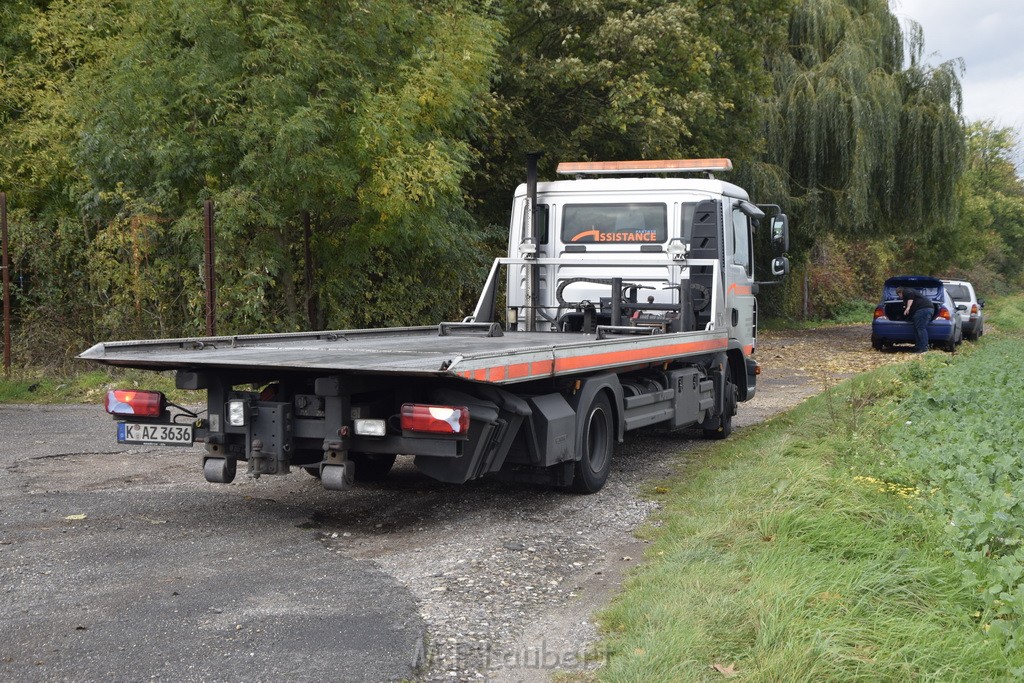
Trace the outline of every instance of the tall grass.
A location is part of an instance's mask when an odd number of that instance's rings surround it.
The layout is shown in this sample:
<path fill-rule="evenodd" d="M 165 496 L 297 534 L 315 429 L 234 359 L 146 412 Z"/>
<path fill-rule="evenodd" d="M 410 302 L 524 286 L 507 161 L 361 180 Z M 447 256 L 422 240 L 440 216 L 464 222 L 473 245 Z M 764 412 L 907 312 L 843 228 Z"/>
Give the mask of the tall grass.
<path fill-rule="evenodd" d="M 655 489 L 663 505 L 647 559 L 601 619 L 611 657 L 599 676 L 604 681 L 714 681 L 734 672 L 747 681 L 803 681 L 1008 680 L 1024 674 L 1024 653 L 1013 644 L 1024 614 L 1024 553 L 1022 471 L 1008 466 L 1019 459 L 1024 423 L 1024 388 L 1011 378 L 1024 377 L 1015 349 L 1021 341 L 987 335 L 982 344 L 954 356 L 937 354 L 860 376 L 720 446 L 711 447 L 678 478 Z M 981 423 L 998 411 L 991 435 L 976 425 L 958 436 L 966 414 Z M 1018 319 L 1003 307 L 993 319 Z"/>

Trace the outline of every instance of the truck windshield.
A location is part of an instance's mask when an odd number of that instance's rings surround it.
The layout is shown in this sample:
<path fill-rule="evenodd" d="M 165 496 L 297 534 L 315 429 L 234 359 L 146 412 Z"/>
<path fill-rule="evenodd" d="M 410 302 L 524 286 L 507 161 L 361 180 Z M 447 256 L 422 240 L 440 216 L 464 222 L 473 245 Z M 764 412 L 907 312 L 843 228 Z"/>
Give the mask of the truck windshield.
<path fill-rule="evenodd" d="M 664 243 L 667 238 L 667 206 L 662 203 L 628 203 L 624 204 L 571 204 L 564 207 L 561 233 L 562 243 Z"/>

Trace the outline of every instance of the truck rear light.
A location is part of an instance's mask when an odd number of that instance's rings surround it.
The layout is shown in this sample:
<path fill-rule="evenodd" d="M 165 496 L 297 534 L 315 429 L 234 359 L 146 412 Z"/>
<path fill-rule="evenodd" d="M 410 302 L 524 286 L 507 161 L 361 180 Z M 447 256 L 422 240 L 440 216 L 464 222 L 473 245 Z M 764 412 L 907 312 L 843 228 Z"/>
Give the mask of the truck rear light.
<path fill-rule="evenodd" d="M 114 389 L 107 392 L 104 403 L 105 411 L 112 415 L 129 415 L 141 417 L 158 418 L 164 413 L 165 399 L 163 393 L 151 391 L 119 390 Z"/>
<path fill-rule="evenodd" d="M 949 310 L 945 306 L 941 306 L 939 310 L 937 317 L 938 318 L 946 320 L 950 320 L 951 318 Z"/>
<path fill-rule="evenodd" d="M 379 419 L 356 419 L 354 422 L 354 431 L 356 435 L 367 436 L 386 436 L 386 424 L 385 420 Z"/>
<path fill-rule="evenodd" d="M 879 305 L 875 308 L 873 317 L 876 319 L 881 317 L 885 317 L 885 311 L 884 306 Z"/>
<path fill-rule="evenodd" d="M 427 405 L 406 403 L 402 405 L 401 416 L 401 426 L 404 431 L 424 432 L 442 434 L 464 434 L 468 432 L 470 417 L 468 407 L 461 406 Z"/>

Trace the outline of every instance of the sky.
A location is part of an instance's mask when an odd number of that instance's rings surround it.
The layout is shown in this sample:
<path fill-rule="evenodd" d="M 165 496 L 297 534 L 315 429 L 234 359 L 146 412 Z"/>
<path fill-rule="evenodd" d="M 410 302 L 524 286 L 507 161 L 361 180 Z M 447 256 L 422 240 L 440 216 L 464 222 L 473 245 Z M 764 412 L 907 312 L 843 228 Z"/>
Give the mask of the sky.
<path fill-rule="evenodd" d="M 892 11 L 901 21 L 909 17 L 917 21 L 923 29 L 925 62 L 934 65 L 951 59 L 963 58 L 965 69 L 961 81 L 963 92 L 963 115 L 968 122 L 992 118 L 998 126 L 1015 128 L 1024 132 L 1024 0 L 889 0 Z"/>

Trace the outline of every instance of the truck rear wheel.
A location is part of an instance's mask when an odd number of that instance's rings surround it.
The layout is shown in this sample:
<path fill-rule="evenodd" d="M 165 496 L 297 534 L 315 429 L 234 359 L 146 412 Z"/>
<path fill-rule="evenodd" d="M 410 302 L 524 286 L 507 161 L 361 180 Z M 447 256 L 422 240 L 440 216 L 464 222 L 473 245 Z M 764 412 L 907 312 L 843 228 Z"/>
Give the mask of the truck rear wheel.
<path fill-rule="evenodd" d="M 610 470 L 613 447 L 613 417 L 610 403 L 605 392 L 598 392 L 585 413 L 585 417 L 580 424 L 581 436 L 578 440 L 580 451 L 580 457 L 575 463 L 573 480 L 571 488 L 574 492 L 587 494 L 595 493 L 601 489 L 607 480 Z"/>
<path fill-rule="evenodd" d="M 720 440 L 726 438 L 731 434 L 732 428 L 732 419 L 735 412 L 737 403 L 736 396 L 736 386 L 730 379 L 728 364 L 723 370 L 725 374 L 723 405 L 723 413 L 719 416 L 717 427 L 703 429 L 704 438 Z"/>

